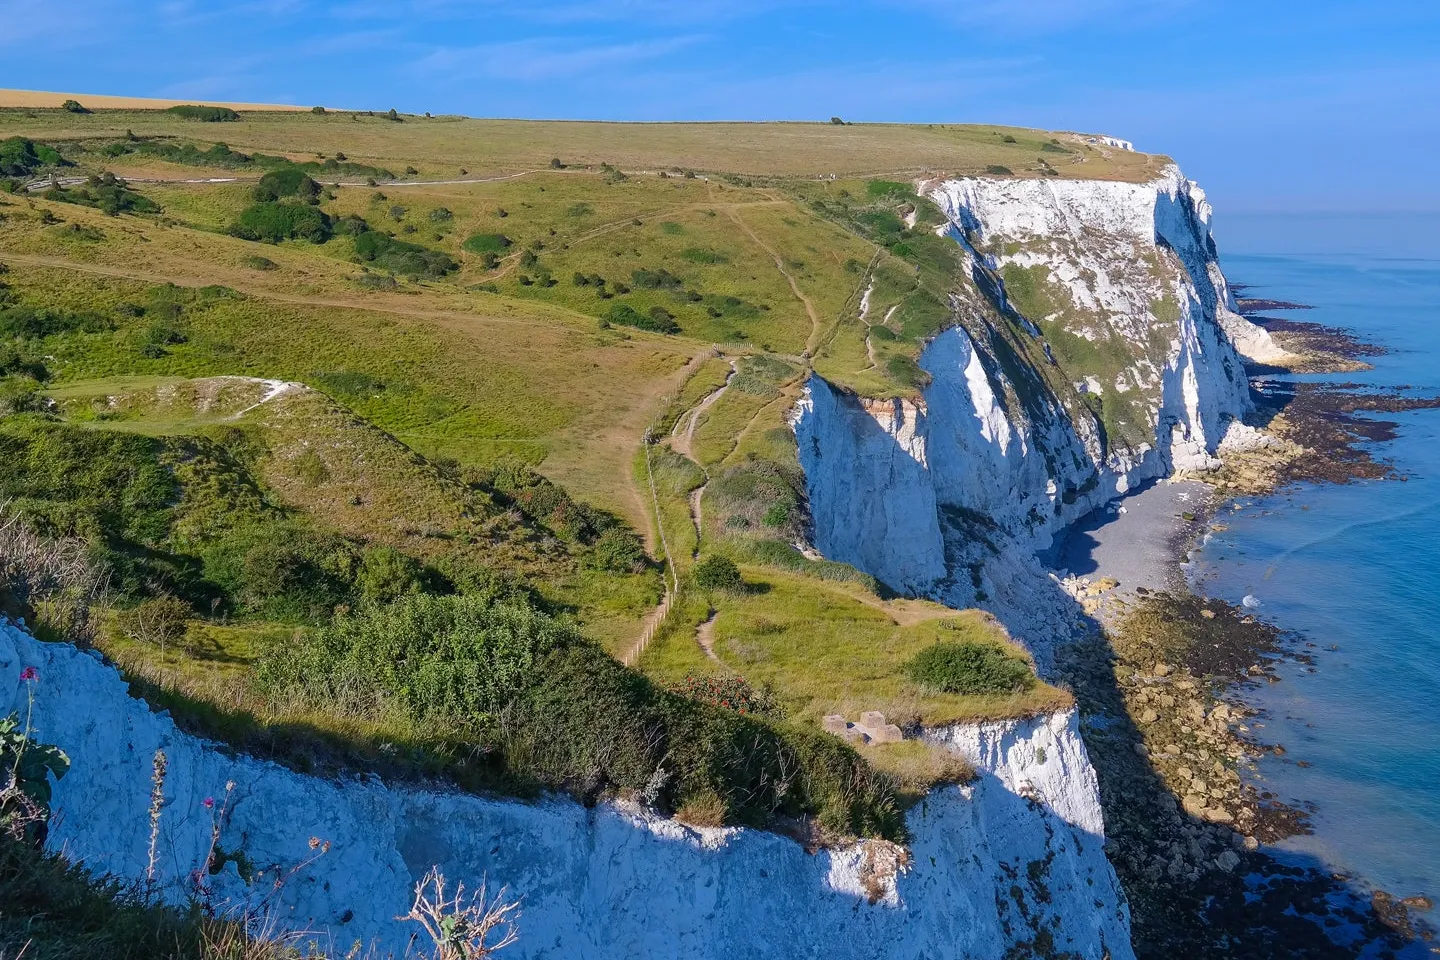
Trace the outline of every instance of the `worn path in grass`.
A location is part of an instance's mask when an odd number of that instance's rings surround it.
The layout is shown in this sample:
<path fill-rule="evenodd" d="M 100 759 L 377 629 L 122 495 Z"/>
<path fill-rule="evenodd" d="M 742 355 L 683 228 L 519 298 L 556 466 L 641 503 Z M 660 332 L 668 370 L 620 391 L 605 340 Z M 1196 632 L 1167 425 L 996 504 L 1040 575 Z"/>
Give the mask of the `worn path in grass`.
<path fill-rule="evenodd" d="M 794 277 L 786 267 L 783 259 L 774 247 L 764 241 L 743 219 L 735 207 L 731 206 L 726 211 L 728 215 L 749 238 L 772 258 L 777 269 L 787 282 L 794 296 L 801 302 L 810 321 L 812 329 L 806 344 L 806 356 L 813 356 L 823 334 L 822 322 L 812 302 L 801 290 Z"/>
<path fill-rule="evenodd" d="M 696 641 L 707 657 L 718 665 L 725 666 L 714 650 L 715 640 L 715 624 L 719 612 L 712 611 L 707 619 L 696 628 Z"/>

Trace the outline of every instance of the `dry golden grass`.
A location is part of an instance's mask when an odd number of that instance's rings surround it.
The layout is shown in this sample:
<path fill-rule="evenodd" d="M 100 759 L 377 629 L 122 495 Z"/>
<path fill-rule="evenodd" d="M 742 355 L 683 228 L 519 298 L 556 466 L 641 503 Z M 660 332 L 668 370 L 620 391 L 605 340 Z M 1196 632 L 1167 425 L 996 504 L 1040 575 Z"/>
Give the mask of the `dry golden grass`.
<path fill-rule="evenodd" d="M 89 94 L 59 93 L 11 89 L 0 89 L 0 107 L 37 108 L 60 108 L 64 101 L 73 99 L 92 110 L 159 110 L 181 104 L 202 103 L 239 110 L 254 111 L 307 111 L 311 108 L 296 105 L 243 103 L 220 101 L 204 101 Z"/>
<path fill-rule="evenodd" d="M 425 177 L 493 176 L 548 168 L 553 157 L 574 168 L 610 163 L 629 171 L 687 170 L 758 177 L 848 177 L 984 173 L 992 165 L 1005 166 L 1018 176 L 1040 175 L 1042 158 L 1066 178 L 1144 180 L 1157 174 L 1165 158 L 1086 145 L 1070 135 L 1020 128 L 957 124 L 701 123 L 657 123 L 501 120 L 406 115 L 401 122 L 350 112 L 314 115 L 304 108 L 266 108 L 230 123 L 200 123 L 151 109 L 104 109 L 88 115 L 0 110 L 0 136 L 21 135 L 51 139 L 123 136 L 127 128 L 140 136 L 159 135 L 224 141 L 236 150 L 291 154 L 299 159 L 340 151 L 355 159 L 400 170 L 411 164 Z M 1068 154 L 1041 152 L 1053 136 L 1075 152 Z"/>

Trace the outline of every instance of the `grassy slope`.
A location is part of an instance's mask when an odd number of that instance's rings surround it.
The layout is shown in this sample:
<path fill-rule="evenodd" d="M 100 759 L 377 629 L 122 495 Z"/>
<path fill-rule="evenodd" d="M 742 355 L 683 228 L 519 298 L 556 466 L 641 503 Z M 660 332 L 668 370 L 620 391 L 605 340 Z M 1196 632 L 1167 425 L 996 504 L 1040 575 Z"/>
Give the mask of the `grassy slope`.
<path fill-rule="evenodd" d="M 5 279 L 26 301 L 122 316 L 113 331 L 64 334 L 46 340 L 54 396 L 94 419 L 93 398 L 172 385 L 183 378 L 243 375 L 302 381 L 330 394 L 344 409 L 310 393 L 248 414 L 272 439 L 263 479 L 280 499 L 328 528 L 424 556 L 471 523 L 427 458 L 479 465 L 507 456 L 528 460 L 572 493 L 653 532 L 656 519 L 639 450 L 647 425 L 663 431 L 723 383 L 733 357 L 740 373 L 697 421 L 689 460 L 664 452 L 657 483 L 663 527 L 682 576 L 696 555 L 722 551 L 740 561 L 755 591 L 714 597 L 689 591 L 641 666 L 665 682 L 692 672 L 742 670 L 770 684 L 787 712 L 799 718 L 876 708 L 926 723 L 1036 711 L 1061 703 L 1064 695 L 1043 686 L 1016 700 L 928 696 L 896 679 L 899 665 L 922 644 L 953 632 L 1008 643 L 985 623 L 878 598 L 867 578 L 839 565 L 807 561 L 795 549 L 798 470 L 784 417 L 810 364 L 840 384 L 878 395 L 913 391 L 903 369 L 938 320 L 932 306 L 945 298 L 946 242 L 927 236 L 925 211 L 905 253 L 882 230 L 907 201 L 861 177 L 980 172 L 995 163 L 1027 176 L 1049 134 L 987 127 L 674 124 L 585 124 L 249 113 L 237 124 L 198 124 L 155 112 L 0 111 L 0 138 L 20 134 L 58 143 L 83 173 L 102 169 L 169 178 L 257 176 L 259 172 L 188 167 L 131 154 L 111 161 L 93 150 L 125 133 L 178 137 L 302 159 L 335 154 L 433 179 L 517 176 L 483 182 L 333 187 L 322 208 L 453 255 L 461 268 L 443 279 L 381 278 L 351 259 L 353 240 L 252 244 L 222 232 L 249 201 L 249 184 L 134 184 L 165 209 L 161 216 L 117 217 L 33 195 L 0 195 L 0 260 L 11 268 Z M 520 546 L 499 559 L 575 609 L 588 630 L 614 653 L 626 649 L 657 592 L 654 575 L 601 580 Z M 146 353 L 147 319 L 123 320 L 123 304 L 148 302 L 163 283 L 227 287 L 184 315 L 184 342 Z M 1155 173 L 1159 159 L 1070 144 L 1064 175 L 1141 179 Z M 154 406 L 98 425 L 166 434 L 197 429 L 207 417 Z M 598 323 L 616 303 L 672 314 L 683 330 L 669 337 Z M 165 681 L 225 701 L 235 680 L 200 659 Z M 221 662 L 247 660 L 267 628 L 255 633 L 206 630 Z M 493 268 L 461 244 L 471 234 L 503 234 L 512 241 Z M 317 440 L 327 480 L 308 483 L 294 464 Z M 693 632 L 714 606 L 717 663 L 704 657 Z M 874 281 L 870 313 L 859 317 L 860 290 Z M 678 281 L 649 287 L 640 278 L 664 270 Z M 689 494 L 708 481 L 700 519 Z M 657 173 L 678 166 L 702 172 L 698 179 Z M 888 337 L 866 337 L 888 315 Z M 626 176 L 587 167 L 616 162 Z"/>

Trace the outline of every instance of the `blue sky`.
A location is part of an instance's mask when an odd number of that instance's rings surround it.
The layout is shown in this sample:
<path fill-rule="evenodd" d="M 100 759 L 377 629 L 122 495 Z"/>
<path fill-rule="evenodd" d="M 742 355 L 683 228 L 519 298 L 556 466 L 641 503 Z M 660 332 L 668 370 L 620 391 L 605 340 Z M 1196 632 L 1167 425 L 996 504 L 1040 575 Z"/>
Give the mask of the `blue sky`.
<path fill-rule="evenodd" d="M 350 0 L 67 0 L 62 13 L 32 1 L 0 0 L 0 87 L 222 100 L 272 101 L 485 116 L 627 119 L 824 119 L 837 114 L 854 121 L 996 122 L 1112 133 L 1173 157 L 1209 190 L 1219 210 L 1440 210 L 1436 157 L 1440 155 L 1440 3 L 1315 0 L 871 0 L 843 4 L 782 0 L 693 0 L 681 4 L 646 0 Z"/>

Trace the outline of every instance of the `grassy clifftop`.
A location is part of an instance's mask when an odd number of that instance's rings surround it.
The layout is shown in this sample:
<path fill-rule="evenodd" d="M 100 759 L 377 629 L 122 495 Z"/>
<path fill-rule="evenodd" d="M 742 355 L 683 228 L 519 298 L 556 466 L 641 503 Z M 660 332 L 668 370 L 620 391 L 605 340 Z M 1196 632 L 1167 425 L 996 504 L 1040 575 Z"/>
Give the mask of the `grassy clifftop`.
<path fill-rule="evenodd" d="M 356 114 L 250 113 L 216 124 L 155 110 L 0 110 L 0 343 L 0 438 L 11 455 L 0 476 L 16 507 L 49 535 L 81 537 L 118 576 L 96 640 L 125 665 L 141 690 L 207 730 L 303 764 L 336 762 L 441 773 L 476 787 L 646 793 L 696 822 L 764 822 L 776 813 L 823 819 L 827 832 L 898 835 L 900 794 L 961 773 L 915 743 L 856 751 L 817 729 L 823 715 L 879 709 L 910 726 L 1035 713 L 1069 701 L 1029 675 L 1023 654 L 985 618 L 887 597 L 870 577 L 807 553 L 804 484 L 785 417 L 811 371 L 875 396 L 916 392 L 919 347 L 948 322 L 956 253 L 907 181 L 917 172 L 1146 177 L 1158 161 L 1061 135 L 981 127 L 532 123 Z M 1014 666 L 1026 680 L 988 689 L 938 686 L 908 672 L 916 654 L 939 644 Z M 492 668 L 511 678 L 481 709 L 467 691 Z M 773 794 L 774 769 L 803 769 L 805 784 Z M 303 651 L 305 671 L 285 673 L 286 654 Z"/>

